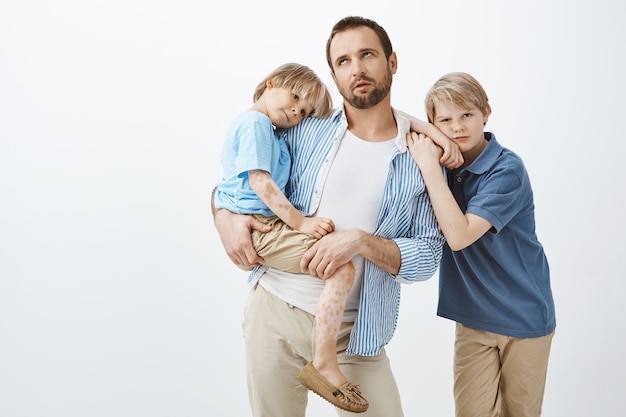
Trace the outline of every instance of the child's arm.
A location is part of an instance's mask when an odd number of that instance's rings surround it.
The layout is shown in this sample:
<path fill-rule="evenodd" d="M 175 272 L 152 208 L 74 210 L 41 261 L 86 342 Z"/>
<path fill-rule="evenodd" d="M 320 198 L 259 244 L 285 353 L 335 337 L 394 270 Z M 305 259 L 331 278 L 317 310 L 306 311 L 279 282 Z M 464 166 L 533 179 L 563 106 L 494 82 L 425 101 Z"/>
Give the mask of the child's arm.
<path fill-rule="evenodd" d="M 310 234 L 319 239 L 325 235 L 333 231 L 335 226 L 332 220 L 327 218 L 307 217 L 303 215 L 293 206 L 271 178 L 267 171 L 259 170 L 250 170 L 248 174 L 251 188 L 264 203 L 282 220 L 292 228 L 306 234 Z"/>
<path fill-rule="evenodd" d="M 450 169 L 454 169 L 457 168 L 463 164 L 463 157 L 457 145 L 438 129 L 437 127 L 430 123 L 421 120 L 402 111 L 395 110 L 400 114 L 409 120 L 411 129 L 416 132 L 424 134 L 432 139 L 432 141 L 443 149 L 443 154 L 439 160 L 440 164 Z"/>
<path fill-rule="evenodd" d="M 411 133 L 411 138 L 407 140 L 410 153 L 418 165 L 422 173 L 433 208 L 435 215 L 448 244 L 452 250 L 457 251 L 461 250 L 472 244 L 482 236 L 492 227 L 491 223 L 483 218 L 473 214 L 464 214 L 458 205 L 442 173 L 439 163 L 442 151 L 431 139 L 422 134 Z"/>

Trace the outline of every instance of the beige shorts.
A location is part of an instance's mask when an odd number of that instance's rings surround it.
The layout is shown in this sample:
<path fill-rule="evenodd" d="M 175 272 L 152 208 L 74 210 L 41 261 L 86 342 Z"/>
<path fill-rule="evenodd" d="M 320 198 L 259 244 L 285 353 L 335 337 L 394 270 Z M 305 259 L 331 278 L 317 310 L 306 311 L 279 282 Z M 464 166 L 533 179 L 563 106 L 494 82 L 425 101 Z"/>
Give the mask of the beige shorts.
<path fill-rule="evenodd" d="M 294 273 L 303 273 L 300 269 L 300 261 L 303 255 L 317 240 L 314 236 L 305 234 L 293 229 L 284 223 L 279 217 L 275 216 L 268 217 L 266 216 L 255 214 L 254 218 L 272 227 L 272 231 L 264 233 L 252 230 L 252 241 L 255 249 L 259 256 L 265 260 L 263 264 L 283 271 Z"/>

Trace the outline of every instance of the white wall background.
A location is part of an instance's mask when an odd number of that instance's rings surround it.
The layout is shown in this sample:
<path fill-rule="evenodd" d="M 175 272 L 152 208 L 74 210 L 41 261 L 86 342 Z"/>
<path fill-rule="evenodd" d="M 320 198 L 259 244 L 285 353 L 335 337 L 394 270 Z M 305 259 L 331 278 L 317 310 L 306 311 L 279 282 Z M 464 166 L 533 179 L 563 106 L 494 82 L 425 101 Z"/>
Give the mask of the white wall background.
<path fill-rule="evenodd" d="M 271 69 L 288 60 L 309 64 L 335 89 L 325 62 L 324 46 L 332 25 L 347 14 L 370 16 L 387 28 L 400 59 L 392 97 L 393 105 L 423 118 L 422 99 L 429 86 L 443 73 L 459 70 L 475 74 L 489 93 L 493 112 L 488 128 L 524 158 L 534 183 L 539 234 L 551 263 L 558 324 L 548 375 L 544 417 L 625 416 L 624 307 L 625 200 L 624 157 L 626 2 L 603 0 L 584 2 L 579 0 L 383 2 L 225 2 L 148 0 L 0 0 L 0 417 L 248 416 L 240 323 L 247 290 L 246 275 L 228 262 L 211 223 L 209 193 L 220 172 L 218 154 L 227 124 L 234 115 L 250 105 L 253 88 Z M 451 389 L 452 322 L 436 317 L 437 277 L 405 288 L 398 330 L 388 349 L 399 383 L 407 416 L 453 416 Z M 335 415 L 331 407 L 312 395 L 309 416 Z"/>

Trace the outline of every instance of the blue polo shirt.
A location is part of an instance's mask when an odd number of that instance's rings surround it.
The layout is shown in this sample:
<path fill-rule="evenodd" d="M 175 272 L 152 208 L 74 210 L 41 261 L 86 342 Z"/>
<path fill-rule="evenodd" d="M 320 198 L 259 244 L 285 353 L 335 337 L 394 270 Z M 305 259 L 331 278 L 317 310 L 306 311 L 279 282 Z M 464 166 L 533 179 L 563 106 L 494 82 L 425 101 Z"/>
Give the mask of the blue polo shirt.
<path fill-rule="evenodd" d="M 499 144 L 492 133 L 484 133 L 489 144 L 470 166 L 449 172 L 450 188 L 462 211 L 482 217 L 492 224 L 492 229 L 467 248 L 454 252 L 445 244 L 440 269 L 438 315 L 474 328 L 504 335 L 523 338 L 541 337 L 551 333 L 556 328 L 555 310 L 550 283 L 549 266 L 542 246 L 536 237 L 533 194 L 528 174 L 520 157 Z"/>

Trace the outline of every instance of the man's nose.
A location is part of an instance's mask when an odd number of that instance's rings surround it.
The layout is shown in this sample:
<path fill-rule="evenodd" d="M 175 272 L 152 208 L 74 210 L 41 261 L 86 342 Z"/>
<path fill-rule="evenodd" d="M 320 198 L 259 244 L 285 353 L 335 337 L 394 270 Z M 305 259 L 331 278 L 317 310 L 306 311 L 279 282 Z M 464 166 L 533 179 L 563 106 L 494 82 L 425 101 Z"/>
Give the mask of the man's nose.
<path fill-rule="evenodd" d="M 359 76 L 365 73 L 365 68 L 361 60 L 355 59 L 353 60 L 352 61 L 352 71 L 353 75 L 358 77 Z"/>

